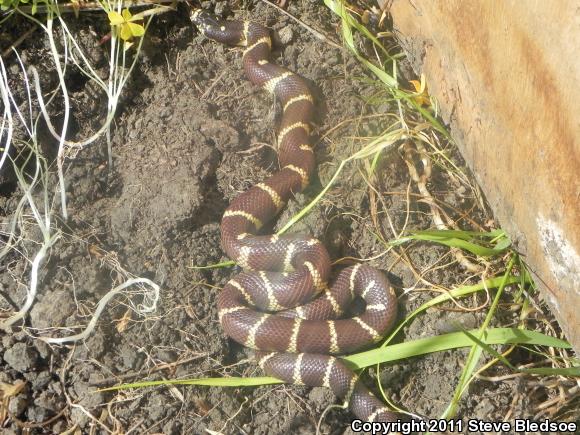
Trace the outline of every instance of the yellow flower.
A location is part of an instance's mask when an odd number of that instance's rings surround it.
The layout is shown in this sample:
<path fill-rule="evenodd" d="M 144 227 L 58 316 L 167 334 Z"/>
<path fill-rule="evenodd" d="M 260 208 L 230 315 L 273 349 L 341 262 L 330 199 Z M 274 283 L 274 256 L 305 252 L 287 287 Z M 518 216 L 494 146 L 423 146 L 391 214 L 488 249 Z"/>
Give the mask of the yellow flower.
<path fill-rule="evenodd" d="M 141 19 L 141 17 L 133 16 L 126 7 L 121 14 L 115 11 L 108 12 L 108 16 L 111 26 L 117 26 L 119 30 L 119 35 L 122 40 L 128 41 L 134 37 L 140 37 L 146 32 L 143 26 L 134 22 Z"/>
<path fill-rule="evenodd" d="M 414 88 L 414 92 L 413 99 L 421 106 L 430 106 L 430 97 L 428 93 L 426 84 L 425 79 L 423 75 L 421 75 L 421 81 L 415 80 L 411 80 L 409 81 L 415 89 Z"/>

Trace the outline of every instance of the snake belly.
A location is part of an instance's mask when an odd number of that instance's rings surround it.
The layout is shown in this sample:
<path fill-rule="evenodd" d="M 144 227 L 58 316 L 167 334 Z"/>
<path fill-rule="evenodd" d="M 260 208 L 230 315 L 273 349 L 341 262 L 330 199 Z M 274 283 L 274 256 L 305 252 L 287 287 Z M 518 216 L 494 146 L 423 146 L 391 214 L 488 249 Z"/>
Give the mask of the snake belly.
<path fill-rule="evenodd" d="M 275 217 L 292 196 L 307 186 L 316 164 L 310 140 L 310 124 L 314 109 L 314 100 L 304 80 L 292 72 L 269 61 L 271 41 L 269 29 L 253 22 L 220 20 L 206 11 L 197 10 L 191 13 L 191 20 L 206 37 L 224 44 L 244 46 L 243 65 L 246 74 L 251 82 L 275 94 L 283 109 L 278 136 L 278 153 L 280 170 L 235 198 L 224 213 L 221 224 L 222 249 L 245 270 L 226 284 L 217 299 L 219 320 L 226 334 L 237 342 L 256 350 L 256 357 L 264 372 L 288 383 L 328 387 L 345 402 L 357 417 L 365 421 L 394 421 L 398 418 L 363 385 L 356 374 L 336 355 L 355 351 L 378 342 L 390 328 L 396 317 L 396 296 L 384 273 L 362 264 L 343 269 L 330 289 L 326 284 L 330 273 L 330 258 L 324 246 L 314 238 L 298 235 L 258 235 L 260 228 Z M 359 316 L 345 319 L 340 318 L 356 296 L 365 300 L 366 308 Z"/>

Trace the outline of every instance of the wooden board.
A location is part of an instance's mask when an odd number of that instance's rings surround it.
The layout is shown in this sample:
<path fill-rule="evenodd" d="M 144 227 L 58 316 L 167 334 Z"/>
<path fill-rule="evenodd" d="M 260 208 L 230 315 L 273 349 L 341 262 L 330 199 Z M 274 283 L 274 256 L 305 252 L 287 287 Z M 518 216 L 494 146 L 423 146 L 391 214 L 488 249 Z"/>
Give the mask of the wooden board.
<path fill-rule="evenodd" d="M 567 0 L 552 2 L 525 0 L 521 1 L 393 0 L 390 8 L 396 31 L 410 57 L 416 72 L 425 74 L 430 92 L 440 102 L 442 114 L 467 161 L 477 178 L 503 228 L 508 231 L 518 250 L 522 253 L 542 291 L 576 351 L 580 352 L 580 187 L 578 179 L 580 167 L 580 13 L 580 4 Z"/>

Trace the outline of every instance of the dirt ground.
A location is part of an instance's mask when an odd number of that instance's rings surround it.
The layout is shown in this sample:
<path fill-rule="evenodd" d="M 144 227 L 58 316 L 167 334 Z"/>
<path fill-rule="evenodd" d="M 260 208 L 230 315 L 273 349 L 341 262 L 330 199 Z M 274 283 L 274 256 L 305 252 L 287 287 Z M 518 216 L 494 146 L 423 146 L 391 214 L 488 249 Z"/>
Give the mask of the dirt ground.
<path fill-rule="evenodd" d="M 58 433 L 71 428 L 78 433 L 207 433 L 211 431 L 254 434 L 315 433 L 320 415 L 336 398 L 326 389 L 279 385 L 254 388 L 158 387 L 104 393 L 95 390 L 123 382 L 163 379 L 262 375 L 248 351 L 225 338 L 218 322 L 215 299 L 222 286 L 236 271 L 231 268 L 197 270 L 190 267 L 210 265 L 227 260 L 220 246 L 219 219 L 231 199 L 276 169 L 275 126 L 281 111 L 270 96 L 248 82 L 243 75 L 240 51 L 208 41 L 191 26 L 184 7 L 156 18 L 147 33 L 142 56 L 128 84 L 113 131 L 113 169 L 108 168 L 105 140 L 92 145 L 67 162 L 66 179 L 70 219 L 59 225 L 65 234 L 42 269 L 40 291 L 25 325 L 0 334 L 0 382 L 12 384 L 21 379 L 27 383 L 21 394 L 11 399 L 3 433 Z M 227 12 L 228 16 L 252 19 L 272 27 L 284 44 L 275 46 L 273 59 L 308 79 L 317 100 L 318 179 L 284 211 L 278 222 L 283 223 L 309 201 L 329 179 L 338 165 L 368 138 L 386 129 L 388 120 L 362 116 L 392 110 L 388 103 L 368 104 L 378 90 L 364 78 L 367 74 L 350 55 L 308 32 L 275 9 L 257 0 L 230 7 L 227 2 L 205 1 L 202 6 Z M 357 164 L 352 164 L 320 205 L 292 230 L 308 232 L 324 241 L 333 257 L 371 258 L 385 250 L 374 235 L 367 185 Z M 379 377 L 389 397 L 398 405 L 420 415 L 438 417 L 451 399 L 468 351 L 460 350 L 437 353 L 384 367 Z M 50 346 L 31 336 L 37 334 L 56 336 L 76 332 L 87 323 L 100 297 L 122 280 L 121 268 L 135 275 L 149 278 L 162 287 L 157 311 L 143 318 L 130 314 L 128 297 L 118 297 L 108 306 L 90 338 L 73 346 Z M 423 229 L 433 227 L 427 205 L 408 198 L 409 172 L 398 151 L 383 155 L 378 172 L 389 215 L 378 216 L 385 227 Z M 514 417 L 530 416 L 524 391 L 516 378 L 500 382 L 474 381 L 461 404 L 460 417 L 501 420 L 511 408 Z M 409 266 L 394 249 L 370 263 L 387 272 L 398 292 L 401 318 L 434 295 L 423 290 Z M 101 125 L 105 101 L 77 71 L 70 71 L 74 137 L 84 137 Z M 486 311 L 462 312 L 431 310 L 408 325 L 397 340 L 402 341 L 480 325 Z M 449 250 L 430 244 L 417 244 L 405 253 L 417 270 L 429 270 L 423 278 L 447 287 L 479 281 L 459 267 L 441 269 L 434 267 Z M 432 191 L 450 205 L 470 212 L 470 219 L 486 225 L 489 216 L 471 192 L 462 191 L 446 173 L 435 171 Z M 71 26 L 101 72 L 106 73 L 106 53 L 98 41 L 109 31 L 101 13 L 87 13 Z M 1 265 L 0 308 L 7 312 L 23 302 L 25 292 L 17 280 L 26 263 L 16 256 Z M 337 19 L 320 3 L 301 0 L 290 2 L 289 11 L 338 42 Z M 38 66 L 46 90 L 57 80 L 51 66 L 44 63 L 47 47 L 38 31 L 20 47 L 26 62 Z M 349 433 L 350 413 L 332 408 L 319 426 L 322 433 Z M 18 199 L 9 175 L 4 174 L 0 210 L 13 210 Z M 15 83 L 19 75 L 14 58 L 6 58 Z M 455 163 L 468 172 L 455 150 L 447 150 Z M 364 377 L 372 386 L 373 370 Z M 516 324 L 516 315 L 501 324 Z M 45 132 L 48 152 L 53 144 Z"/>

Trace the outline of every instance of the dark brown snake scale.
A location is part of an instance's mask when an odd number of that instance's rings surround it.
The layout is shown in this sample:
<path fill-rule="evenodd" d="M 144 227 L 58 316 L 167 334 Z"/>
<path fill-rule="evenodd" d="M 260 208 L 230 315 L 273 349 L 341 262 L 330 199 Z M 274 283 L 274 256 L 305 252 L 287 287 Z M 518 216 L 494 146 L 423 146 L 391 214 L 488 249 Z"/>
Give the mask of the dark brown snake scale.
<path fill-rule="evenodd" d="M 287 69 L 269 62 L 271 43 L 269 29 L 251 22 L 220 20 L 207 12 L 198 10 L 191 14 L 192 21 L 206 37 L 221 43 L 246 47 L 243 57 L 244 70 L 251 82 L 275 94 L 284 109 L 278 136 L 280 171 L 236 197 L 224 213 L 221 225 L 222 246 L 229 257 L 246 271 L 229 281 L 219 295 L 217 302 L 220 321 L 227 335 L 239 343 L 257 350 L 256 356 L 260 365 L 266 373 L 289 383 L 329 387 L 348 404 L 352 412 L 363 421 L 396 421 L 397 417 L 359 381 L 358 376 L 340 359 L 330 355 L 350 353 L 378 342 L 390 328 L 396 317 L 396 296 L 386 277 L 376 269 L 360 264 L 344 269 L 330 289 L 326 285 L 330 272 L 330 258 L 324 246 L 317 239 L 296 235 L 257 235 L 262 225 L 272 220 L 292 196 L 307 186 L 315 167 L 315 158 L 310 142 L 310 123 L 314 109 L 313 98 L 304 80 Z M 353 318 L 339 318 L 356 296 L 365 300 L 366 307 L 363 313 Z"/>

